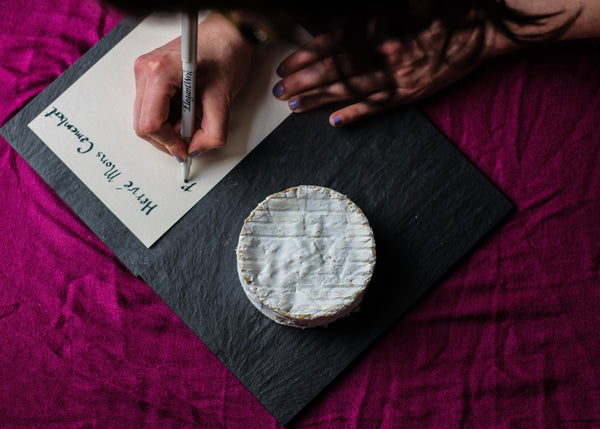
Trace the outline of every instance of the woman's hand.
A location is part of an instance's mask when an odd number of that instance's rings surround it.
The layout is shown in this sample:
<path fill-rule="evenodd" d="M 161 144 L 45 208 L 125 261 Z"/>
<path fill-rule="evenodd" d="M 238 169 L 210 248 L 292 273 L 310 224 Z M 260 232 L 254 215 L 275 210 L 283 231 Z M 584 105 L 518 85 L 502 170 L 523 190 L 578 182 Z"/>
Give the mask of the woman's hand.
<path fill-rule="evenodd" d="M 180 136 L 182 68 L 181 63 L 181 39 L 178 38 L 138 58 L 135 63 L 134 69 L 136 85 L 136 96 L 134 104 L 134 128 L 137 135 L 152 143 L 155 147 L 176 157 L 180 162 L 186 159 L 189 154 L 194 156 L 207 150 L 223 146 L 226 142 L 228 114 L 230 103 L 243 85 L 250 69 L 253 48 L 240 34 L 237 28 L 219 13 L 211 13 L 198 25 L 198 59 L 196 105 L 198 113 L 196 119 L 196 130 L 188 148 Z"/>
<path fill-rule="evenodd" d="M 514 41 L 520 37 L 525 41 L 564 39 L 600 37 L 600 0 L 554 0 L 543 2 L 521 2 L 517 0 L 508 0 L 506 5 L 524 13 L 534 16 L 546 16 L 534 24 L 522 25 L 517 18 L 512 22 L 503 22 L 503 32 L 490 23 L 463 27 L 448 39 L 440 24 L 434 21 L 429 28 L 407 41 L 390 37 L 372 45 L 382 60 L 375 66 L 357 56 L 352 44 L 339 42 L 345 40 L 337 32 L 320 35 L 284 60 L 278 69 L 281 80 L 273 89 L 274 96 L 287 101 L 292 111 L 300 112 L 331 103 L 339 103 L 345 106 L 330 115 L 329 120 L 332 125 L 339 126 L 389 109 L 398 105 L 417 101 L 430 95 L 463 77 L 489 58 L 518 49 L 521 44 Z M 512 33 L 509 38 L 505 29 Z"/>
<path fill-rule="evenodd" d="M 329 118 L 330 123 L 336 127 L 389 109 L 398 105 L 417 101 L 430 95 L 469 73 L 490 55 L 492 45 L 495 53 L 499 52 L 498 37 L 489 29 L 455 34 L 451 39 L 446 52 L 447 60 L 440 61 L 440 54 L 445 41 L 442 30 L 434 25 L 411 40 L 407 41 L 391 38 L 383 40 L 374 47 L 384 61 L 377 67 L 356 61 L 356 55 L 350 55 L 338 47 L 346 45 L 335 43 L 336 37 L 329 33 L 318 36 L 285 59 L 277 70 L 282 79 L 273 89 L 274 96 L 287 101 L 292 111 L 301 112 L 331 103 L 342 103 L 346 106 L 332 113 Z M 480 54 L 475 61 L 458 63 L 481 42 L 485 43 Z M 341 64 L 345 73 L 339 72 Z"/>

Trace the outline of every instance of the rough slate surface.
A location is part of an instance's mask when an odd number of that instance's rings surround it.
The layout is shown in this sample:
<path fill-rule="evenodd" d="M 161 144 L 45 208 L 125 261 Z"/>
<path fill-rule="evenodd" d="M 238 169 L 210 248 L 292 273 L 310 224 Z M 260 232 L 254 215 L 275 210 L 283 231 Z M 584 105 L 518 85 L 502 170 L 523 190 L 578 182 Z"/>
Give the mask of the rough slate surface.
<path fill-rule="evenodd" d="M 324 111 L 292 116 L 283 123 L 154 246 L 149 250 L 139 243 L 69 171 L 28 130 L 23 138 L 23 127 L 65 87 L 132 28 L 132 22 L 124 22 L 8 124 L 1 132 L 45 179 L 133 272 L 142 277 L 281 423 L 286 424 L 333 379 L 482 238 L 511 208 L 511 203 L 413 108 L 398 110 L 384 116 L 337 130 L 327 125 Z M 266 195 L 301 183 L 328 186 L 347 195 L 363 209 L 375 231 L 378 260 L 374 278 L 360 312 L 325 329 L 301 330 L 276 325 L 257 312 L 246 299 L 237 279 L 234 250 L 243 220 Z"/>

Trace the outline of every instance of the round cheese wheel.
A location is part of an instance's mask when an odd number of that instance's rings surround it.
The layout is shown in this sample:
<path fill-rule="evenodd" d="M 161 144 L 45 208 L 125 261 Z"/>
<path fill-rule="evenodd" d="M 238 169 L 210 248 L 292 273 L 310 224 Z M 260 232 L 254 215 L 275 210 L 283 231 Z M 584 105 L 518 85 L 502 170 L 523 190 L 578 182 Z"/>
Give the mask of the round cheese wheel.
<path fill-rule="evenodd" d="M 375 264 L 375 243 L 372 230 L 365 216 L 358 206 L 345 196 L 329 188 L 305 185 L 291 188 L 269 196 L 256 207 L 245 221 L 240 234 L 237 249 L 237 265 L 239 277 L 244 291 L 252 304 L 267 317 L 280 324 L 303 328 L 325 325 L 349 313 L 357 308 L 372 277 Z"/>

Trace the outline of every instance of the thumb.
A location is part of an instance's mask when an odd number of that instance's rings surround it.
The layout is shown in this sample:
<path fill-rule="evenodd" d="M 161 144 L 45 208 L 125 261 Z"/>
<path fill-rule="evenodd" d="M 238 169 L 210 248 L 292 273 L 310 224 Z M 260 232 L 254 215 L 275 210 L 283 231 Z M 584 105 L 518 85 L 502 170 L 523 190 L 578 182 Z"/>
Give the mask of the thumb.
<path fill-rule="evenodd" d="M 209 150 L 223 147 L 226 143 L 229 112 L 229 102 L 220 97 L 214 96 L 206 96 L 203 100 L 200 125 L 200 128 L 195 132 L 188 148 L 188 154 L 202 153 Z"/>

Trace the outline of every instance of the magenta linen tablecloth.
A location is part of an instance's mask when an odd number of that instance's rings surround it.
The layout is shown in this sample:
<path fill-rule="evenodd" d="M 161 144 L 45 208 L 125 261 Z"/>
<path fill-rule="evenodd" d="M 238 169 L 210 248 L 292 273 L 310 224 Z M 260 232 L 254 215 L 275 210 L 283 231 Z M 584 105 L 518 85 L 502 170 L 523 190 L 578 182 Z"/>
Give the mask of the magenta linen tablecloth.
<path fill-rule="evenodd" d="M 289 426 L 293 428 L 417 428 L 600 427 L 600 43 L 589 40 L 494 60 L 463 81 L 418 106 L 432 122 L 516 204 L 516 211 L 410 312 Z M 279 428 L 278 423 L 153 292 L 146 284 L 134 277 L 4 140 L 0 140 L 0 427 L 53 428 L 120 427 Z M 4 124 L 122 19 L 124 15 L 94 1 L 65 0 L 61 2 L 15 0 L 1 2 L 0 15 L 0 124 Z"/>

